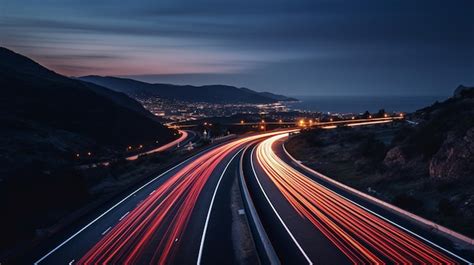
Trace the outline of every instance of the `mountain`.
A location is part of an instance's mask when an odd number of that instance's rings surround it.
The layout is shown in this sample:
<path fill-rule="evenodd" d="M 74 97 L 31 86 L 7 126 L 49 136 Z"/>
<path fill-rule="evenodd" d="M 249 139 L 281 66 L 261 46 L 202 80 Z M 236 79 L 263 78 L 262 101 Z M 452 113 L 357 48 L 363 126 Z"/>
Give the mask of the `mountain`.
<path fill-rule="evenodd" d="M 152 84 L 131 79 L 113 77 L 91 76 L 78 77 L 78 79 L 106 87 L 115 91 L 122 92 L 132 97 L 138 98 L 157 97 L 192 102 L 225 103 L 250 103 L 254 104 L 265 103 L 274 103 L 278 101 L 288 101 L 293 99 L 287 97 L 266 92 L 258 92 L 245 88 L 238 88 L 233 86 L 221 85 L 216 85 L 194 86 L 188 85 L 156 84 Z"/>
<path fill-rule="evenodd" d="M 268 98 L 270 98 L 279 101 L 298 101 L 297 99 L 276 94 L 268 92 L 259 92 L 259 94 Z"/>
<path fill-rule="evenodd" d="M 121 151 L 129 145 L 153 143 L 158 139 L 164 143 L 170 141 L 175 137 L 174 132 L 154 120 L 154 116 L 143 108 L 140 104 L 123 93 L 119 93 L 97 85 L 65 77 L 54 72 L 21 55 L 0 47 L 0 121 L 2 125 L 0 148 L 3 163 L 10 163 L 21 166 L 17 158 L 24 162 L 31 160 L 48 161 L 54 157 L 56 162 L 71 159 L 73 153 L 92 149 L 102 151 L 106 149 L 114 151 Z M 42 151 L 51 157 L 42 156 Z M 29 150 L 27 154 L 18 151 Z"/>

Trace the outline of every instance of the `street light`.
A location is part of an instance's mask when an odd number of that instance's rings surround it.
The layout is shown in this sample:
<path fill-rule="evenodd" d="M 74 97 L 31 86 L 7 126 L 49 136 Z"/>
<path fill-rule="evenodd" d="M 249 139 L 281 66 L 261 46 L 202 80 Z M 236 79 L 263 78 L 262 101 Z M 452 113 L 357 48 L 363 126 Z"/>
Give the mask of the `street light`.
<path fill-rule="evenodd" d="M 241 119 L 240 124 L 244 124 L 244 120 L 242 120 Z"/>

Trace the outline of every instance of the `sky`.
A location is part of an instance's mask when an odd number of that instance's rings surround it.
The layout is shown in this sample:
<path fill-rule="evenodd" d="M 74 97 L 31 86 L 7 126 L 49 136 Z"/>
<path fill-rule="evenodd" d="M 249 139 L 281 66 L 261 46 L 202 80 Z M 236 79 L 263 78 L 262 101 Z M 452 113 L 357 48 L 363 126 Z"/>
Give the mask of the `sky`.
<path fill-rule="evenodd" d="M 474 86 L 474 1 L 396 0 L 265 0 L 159 0 L 112 1 L 108 0 L 0 0 L 0 45 L 30 57 L 52 70 L 68 76 L 97 75 L 125 76 L 149 82 L 202 85 L 207 84 L 225 84 L 290 95 L 449 95 L 460 84 Z"/>

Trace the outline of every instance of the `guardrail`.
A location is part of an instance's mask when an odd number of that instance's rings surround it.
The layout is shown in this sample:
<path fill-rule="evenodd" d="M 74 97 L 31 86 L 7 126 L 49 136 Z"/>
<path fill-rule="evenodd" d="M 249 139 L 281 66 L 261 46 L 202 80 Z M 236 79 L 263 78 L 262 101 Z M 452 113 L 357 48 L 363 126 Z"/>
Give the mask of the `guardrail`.
<path fill-rule="evenodd" d="M 468 237 L 452 230 L 446 227 L 442 226 L 424 218 L 393 205 L 376 198 L 353 188 L 348 186 L 318 172 L 308 167 L 290 155 L 283 144 L 283 149 L 287 156 L 295 163 L 305 170 L 338 187 L 352 194 L 367 200 L 386 209 L 417 222 L 430 228 L 472 246 L 470 247 L 474 246 L 474 239 Z"/>
<path fill-rule="evenodd" d="M 256 210 L 252 200 L 244 177 L 243 168 L 243 163 L 244 155 L 247 150 L 249 146 L 247 146 L 243 151 L 240 159 L 239 174 L 239 185 L 241 192 L 243 196 L 244 207 L 247 213 L 247 217 L 257 250 L 260 261 L 264 264 L 281 264 L 279 259 L 270 241 Z"/>

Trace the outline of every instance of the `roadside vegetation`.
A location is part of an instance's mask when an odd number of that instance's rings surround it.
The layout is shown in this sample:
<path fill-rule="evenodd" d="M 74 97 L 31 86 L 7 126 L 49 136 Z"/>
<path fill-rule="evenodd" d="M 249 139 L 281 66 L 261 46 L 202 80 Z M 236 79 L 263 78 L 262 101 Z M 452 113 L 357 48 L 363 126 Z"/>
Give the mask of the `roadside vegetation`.
<path fill-rule="evenodd" d="M 305 131 L 289 140 L 286 145 L 289 152 L 308 166 L 341 182 L 457 231 L 470 237 L 474 237 L 474 164 L 474 100 L 471 89 L 461 95 L 420 110 L 407 117 L 419 124 L 415 126 L 403 122 L 360 128 L 340 128 L 332 130 L 317 129 Z"/>

